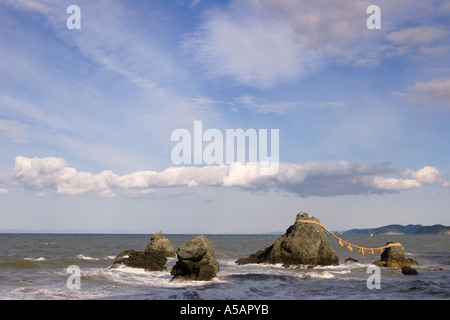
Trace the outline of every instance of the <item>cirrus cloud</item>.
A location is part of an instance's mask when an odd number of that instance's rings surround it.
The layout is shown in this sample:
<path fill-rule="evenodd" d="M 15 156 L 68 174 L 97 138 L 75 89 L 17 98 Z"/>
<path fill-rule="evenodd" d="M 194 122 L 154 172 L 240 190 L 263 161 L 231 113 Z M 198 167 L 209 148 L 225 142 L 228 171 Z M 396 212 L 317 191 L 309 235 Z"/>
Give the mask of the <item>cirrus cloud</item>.
<path fill-rule="evenodd" d="M 335 62 L 352 64 L 357 67 L 374 67 L 380 63 L 380 59 L 394 55 L 406 55 L 410 49 L 418 47 L 420 55 L 446 56 L 447 48 L 444 44 L 449 33 L 446 27 L 429 25 L 436 17 L 438 10 L 434 3 L 425 3 L 421 1 L 381 1 L 377 4 L 382 8 L 383 29 L 389 33 L 369 31 L 365 23 L 368 16 L 366 10 L 373 3 L 365 0 L 316 1 L 298 0 L 261 0 L 249 1 L 233 0 L 224 5 L 207 10 L 198 28 L 185 36 L 184 46 L 210 76 L 230 79 L 239 84 L 263 88 L 271 88 L 281 84 L 306 77 Z M 423 24 L 415 27 L 410 27 L 413 22 L 405 10 L 421 13 L 420 20 Z"/>

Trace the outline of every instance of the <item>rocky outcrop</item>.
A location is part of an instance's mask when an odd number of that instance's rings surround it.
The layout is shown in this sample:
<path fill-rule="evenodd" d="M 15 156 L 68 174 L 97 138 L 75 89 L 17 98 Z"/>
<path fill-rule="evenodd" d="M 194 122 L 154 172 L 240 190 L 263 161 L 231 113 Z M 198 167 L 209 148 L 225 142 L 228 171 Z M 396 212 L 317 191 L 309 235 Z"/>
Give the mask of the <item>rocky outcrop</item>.
<path fill-rule="evenodd" d="M 215 251 L 212 242 L 202 235 L 200 235 L 181 245 L 176 252 L 178 260 L 172 269 L 171 274 L 176 278 L 182 278 L 188 280 L 210 280 L 216 276 L 219 270 L 219 265 L 215 258 Z"/>
<path fill-rule="evenodd" d="M 137 251 L 132 249 L 121 252 L 115 258 L 113 265 L 118 265 L 122 264 L 129 267 L 142 268 L 148 271 L 162 271 L 166 270 L 165 264 L 167 263 L 167 257 L 171 257 L 175 256 L 173 246 L 170 245 L 170 241 L 162 235 L 161 231 L 160 231 L 152 235 L 151 240 L 144 251 Z"/>
<path fill-rule="evenodd" d="M 329 242 L 326 231 L 317 224 L 301 222 L 297 220 L 312 220 L 318 222 L 320 221 L 304 212 L 297 213 L 296 223 L 287 229 L 286 233 L 275 241 L 272 245 L 251 255 L 246 258 L 241 258 L 236 261 L 237 264 L 260 263 L 264 263 L 275 264 L 280 263 L 287 266 L 300 264 L 305 265 L 339 265 L 339 260 Z"/>
<path fill-rule="evenodd" d="M 401 245 L 397 246 L 392 246 L 384 249 L 381 255 L 381 260 L 374 263 L 375 265 L 380 266 L 392 268 L 398 268 L 409 267 L 412 265 L 419 265 L 415 260 L 405 258 L 404 249 L 405 248 Z M 393 242 L 389 242 L 385 245 L 391 244 Z"/>
<path fill-rule="evenodd" d="M 140 251 L 131 250 L 127 250 L 118 254 L 115 259 L 113 263 L 115 265 L 123 264 L 129 267 L 142 268 L 148 271 L 162 271 L 166 270 L 165 264 L 167 263 L 167 259 L 165 255 L 160 252 L 149 250 L 144 252 Z"/>
<path fill-rule="evenodd" d="M 145 252 L 154 251 L 162 253 L 164 256 L 169 257 L 175 257 L 175 251 L 173 246 L 171 245 L 170 240 L 163 236 L 161 231 L 159 231 L 152 235 L 150 243 L 146 246 Z"/>

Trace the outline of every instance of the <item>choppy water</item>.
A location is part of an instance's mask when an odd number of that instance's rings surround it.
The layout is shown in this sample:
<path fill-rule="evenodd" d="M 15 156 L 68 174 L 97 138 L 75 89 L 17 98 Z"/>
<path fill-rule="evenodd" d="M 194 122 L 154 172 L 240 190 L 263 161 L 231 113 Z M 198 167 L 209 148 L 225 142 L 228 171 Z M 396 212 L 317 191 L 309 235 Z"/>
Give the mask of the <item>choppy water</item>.
<path fill-rule="evenodd" d="M 402 242 L 406 256 L 420 262 L 415 268 L 420 274 L 416 276 L 406 276 L 398 269 L 381 268 L 380 289 L 368 289 L 367 280 L 373 273 L 366 273 L 372 262 L 379 259 L 379 254 L 362 256 L 357 252 L 351 252 L 339 246 L 334 238 L 329 238 L 340 260 L 340 266 L 316 267 L 308 270 L 307 266 L 286 268 L 280 265 L 237 265 L 233 262 L 271 244 L 279 236 L 269 235 L 205 235 L 213 242 L 220 267 L 217 277 L 211 281 L 190 282 L 179 280 L 173 281 L 170 272 L 177 258 L 169 259 L 166 272 L 150 272 L 130 267 L 112 267 L 113 258 L 120 252 L 129 249 L 144 250 L 150 239 L 150 235 L 96 234 L 0 234 L 0 299 L 109 299 L 143 300 L 148 299 L 201 299 L 216 300 L 231 299 L 235 300 L 352 299 L 418 299 L 423 300 L 450 299 L 450 236 L 415 235 L 411 236 L 346 236 L 345 240 L 366 247 L 379 247 L 390 241 Z M 74 274 L 66 272 L 70 265 L 78 265 L 80 272 L 80 289 L 68 289 L 67 279 Z M 176 248 L 195 235 L 165 235 Z M 344 263 L 347 257 L 358 259 L 358 263 Z"/>

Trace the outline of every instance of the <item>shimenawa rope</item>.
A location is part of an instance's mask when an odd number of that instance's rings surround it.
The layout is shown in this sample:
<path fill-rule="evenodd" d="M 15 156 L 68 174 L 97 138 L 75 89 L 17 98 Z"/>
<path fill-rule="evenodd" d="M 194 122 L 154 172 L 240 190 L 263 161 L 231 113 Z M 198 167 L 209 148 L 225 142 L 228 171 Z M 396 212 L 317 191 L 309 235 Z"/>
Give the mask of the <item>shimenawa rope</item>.
<path fill-rule="evenodd" d="M 326 231 L 331 235 L 338 240 L 339 244 L 343 247 L 345 244 L 349 250 L 353 252 L 353 249 L 357 249 L 362 255 L 364 255 L 364 251 L 368 251 L 371 255 L 373 255 L 375 250 L 380 252 L 380 255 L 384 249 L 395 246 L 403 246 L 399 243 L 390 243 L 382 247 L 374 248 L 368 248 L 355 245 L 348 242 L 344 240 L 337 236 L 325 227 L 320 222 L 313 220 L 309 220 L 299 219 L 295 221 L 298 222 L 314 224 L 318 225 Z"/>

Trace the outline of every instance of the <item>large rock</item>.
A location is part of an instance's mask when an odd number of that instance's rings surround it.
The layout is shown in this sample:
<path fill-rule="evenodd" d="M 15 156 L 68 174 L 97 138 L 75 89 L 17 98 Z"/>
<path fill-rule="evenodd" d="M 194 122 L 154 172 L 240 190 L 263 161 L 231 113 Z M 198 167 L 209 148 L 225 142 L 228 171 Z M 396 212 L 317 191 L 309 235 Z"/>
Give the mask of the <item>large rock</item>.
<path fill-rule="evenodd" d="M 140 251 L 130 250 L 126 250 L 126 251 L 119 253 L 116 257 L 113 263 L 115 265 L 122 264 L 131 267 L 138 268 L 142 268 L 148 271 L 162 271 L 166 270 L 165 264 L 167 263 L 167 259 L 165 255 L 160 252 L 149 250 L 144 252 Z"/>
<path fill-rule="evenodd" d="M 152 251 L 156 251 L 161 253 L 167 257 L 175 257 L 175 252 L 174 248 L 171 244 L 169 239 L 168 239 L 162 235 L 161 231 L 159 231 L 152 235 L 150 243 L 146 246 L 145 252 Z"/>
<path fill-rule="evenodd" d="M 299 220 L 311 220 L 319 222 L 320 221 L 304 212 L 297 213 L 296 221 L 293 225 L 289 227 L 284 235 L 279 238 L 270 246 L 253 254 L 246 258 L 241 258 L 236 261 L 237 264 L 258 263 L 267 263 L 272 264 L 281 263 L 287 266 L 300 264 L 309 265 L 339 265 L 339 260 L 328 240 L 328 236 L 325 230 L 318 225 L 313 223 L 307 223 L 297 221 Z"/>
<path fill-rule="evenodd" d="M 219 270 L 219 265 L 215 258 L 215 251 L 212 242 L 202 235 L 201 235 L 181 245 L 176 252 L 178 260 L 172 269 L 171 274 L 176 278 L 182 278 L 188 280 L 210 280 L 216 276 Z"/>

